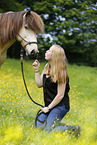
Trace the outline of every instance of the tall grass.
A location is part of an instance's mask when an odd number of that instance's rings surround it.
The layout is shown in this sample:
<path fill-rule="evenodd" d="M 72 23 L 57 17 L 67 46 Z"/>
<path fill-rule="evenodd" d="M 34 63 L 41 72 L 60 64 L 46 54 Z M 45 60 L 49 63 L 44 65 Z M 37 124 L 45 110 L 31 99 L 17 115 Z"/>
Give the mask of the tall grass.
<path fill-rule="evenodd" d="M 68 69 L 70 80 L 70 94 L 69 92 L 70 99 L 71 109 L 67 115 L 66 115 L 62 121 L 63 122 L 69 125 L 73 125 L 77 124 L 80 125 L 82 129 L 80 137 L 77 140 L 74 136 L 67 133 L 62 133 L 58 132 L 52 133 L 48 133 L 44 131 L 34 128 L 34 122 L 37 111 L 41 108 L 31 102 L 26 93 L 23 82 L 21 72 L 20 64 L 20 60 L 8 59 L 7 59 L 1 68 L 0 75 L 0 145 L 66 145 L 96 145 L 97 143 L 97 125 L 96 127 L 97 121 L 97 111 L 96 103 L 97 99 L 97 68 L 88 67 L 86 66 L 68 65 Z M 29 91 L 34 100 L 35 100 L 41 104 L 43 104 L 43 95 L 42 88 L 37 88 L 34 77 L 34 71 L 32 67 L 32 62 L 30 61 L 24 61 L 24 71 L 27 84 Z M 43 67 L 46 63 L 41 63 L 40 70 L 40 74 L 42 71 Z"/>

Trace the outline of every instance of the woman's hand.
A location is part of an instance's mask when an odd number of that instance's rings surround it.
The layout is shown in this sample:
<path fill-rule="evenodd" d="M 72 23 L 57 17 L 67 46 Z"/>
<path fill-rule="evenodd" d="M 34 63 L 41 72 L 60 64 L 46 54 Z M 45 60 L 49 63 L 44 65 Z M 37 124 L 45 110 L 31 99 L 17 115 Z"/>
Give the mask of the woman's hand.
<path fill-rule="evenodd" d="M 32 65 L 35 70 L 39 70 L 40 64 L 38 60 L 35 60 L 33 64 Z"/>
<path fill-rule="evenodd" d="M 49 112 L 49 108 L 47 107 L 45 107 L 40 110 L 45 113 Z"/>

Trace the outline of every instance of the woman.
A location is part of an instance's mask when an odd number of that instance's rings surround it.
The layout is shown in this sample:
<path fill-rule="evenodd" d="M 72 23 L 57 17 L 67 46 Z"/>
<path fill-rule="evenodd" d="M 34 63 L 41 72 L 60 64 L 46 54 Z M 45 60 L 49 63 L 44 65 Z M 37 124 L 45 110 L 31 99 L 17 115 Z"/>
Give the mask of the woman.
<path fill-rule="evenodd" d="M 49 50 L 47 50 L 45 54 L 45 58 L 48 62 L 45 66 L 41 75 L 40 77 L 39 70 L 40 64 L 37 59 L 33 64 L 33 68 L 35 69 L 35 80 L 38 87 L 42 87 L 43 85 L 43 89 L 44 97 L 45 107 L 40 110 L 42 111 L 38 117 L 38 120 L 36 121 L 37 125 L 37 127 L 44 128 L 45 128 L 45 130 L 49 132 L 53 131 L 57 131 L 59 130 L 63 132 L 67 131 L 66 130 L 74 132 L 76 136 L 79 136 L 80 132 L 80 126 L 77 125 L 73 126 L 67 126 L 66 124 L 60 123 L 60 122 L 69 110 L 70 109 L 69 102 L 69 98 L 68 93 L 70 89 L 69 86 L 69 79 L 68 75 L 67 68 L 66 56 L 64 51 L 63 48 L 58 45 L 52 45 Z"/>

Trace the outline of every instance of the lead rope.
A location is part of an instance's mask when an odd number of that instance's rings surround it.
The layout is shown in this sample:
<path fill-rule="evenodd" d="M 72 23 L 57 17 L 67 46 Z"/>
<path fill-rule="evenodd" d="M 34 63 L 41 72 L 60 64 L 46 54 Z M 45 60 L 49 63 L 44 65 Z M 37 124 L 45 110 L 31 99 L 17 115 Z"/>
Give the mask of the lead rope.
<path fill-rule="evenodd" d="M 21 51 L 20 55 L 21 59 L 21 68 L 23 80 L 26 91 L 31 101 L 35 104 L 42 107 L 43 109 L 44 106 L 40 104 L 33 100 L 29 93 L 28 89 L 27 88 L 26 81 L 25 80 L 23 68 L 23 47 L 21 47 Z"/>

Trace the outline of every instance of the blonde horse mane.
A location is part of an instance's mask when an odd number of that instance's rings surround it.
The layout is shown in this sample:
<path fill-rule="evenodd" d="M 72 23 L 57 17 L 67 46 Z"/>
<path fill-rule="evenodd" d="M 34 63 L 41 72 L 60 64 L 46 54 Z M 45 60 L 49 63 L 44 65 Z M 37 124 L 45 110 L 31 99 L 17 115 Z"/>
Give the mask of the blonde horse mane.
<path fill-rule="evenodd" d="M 36 33 L 43 33 L 44 31 L 44 24 L 40 16 L 36 13 L 32 11 L 23 11 L 19 12 L 13 12 L 1 13 L 0 16 L 0 45 L 1 45 L 9 41 L 9 40 L 16 39 L 16 35 L 17 35 L 19 31 L 22 26 L 23 22 L 23 16 L 26 12 L 25 24 L 26 24 L 30 27 L 28 28 L 32 30 Z"/>

